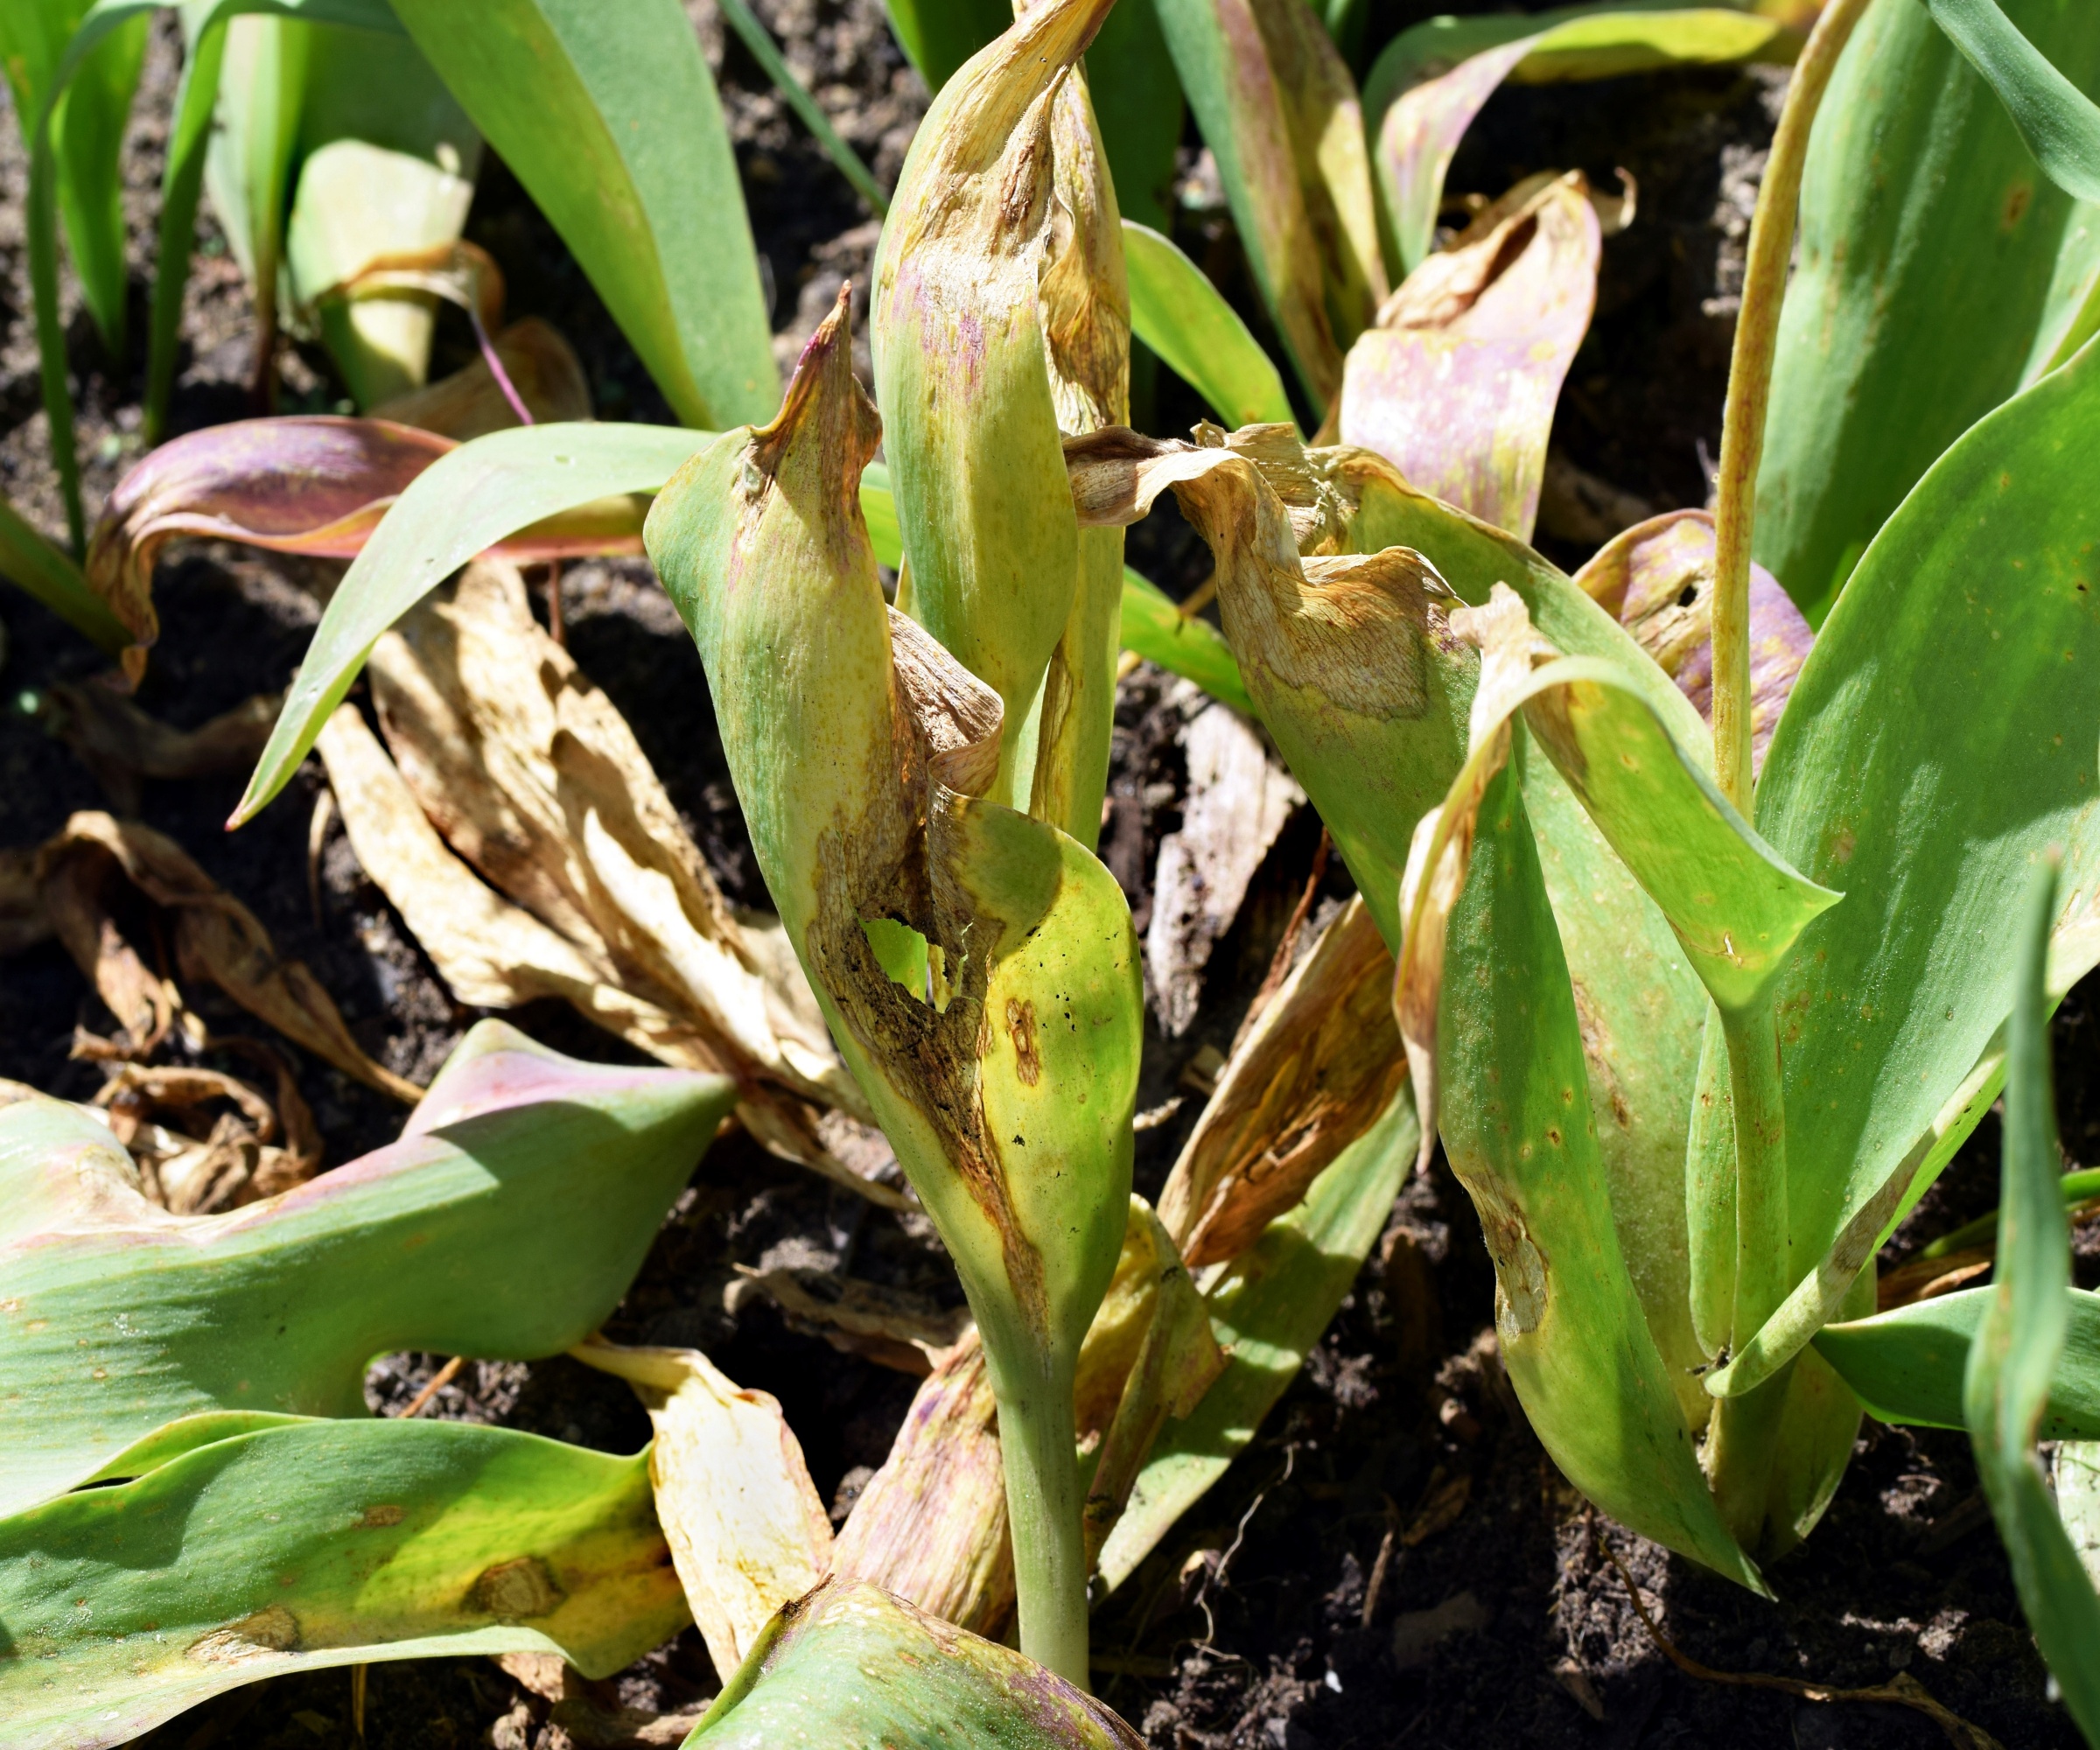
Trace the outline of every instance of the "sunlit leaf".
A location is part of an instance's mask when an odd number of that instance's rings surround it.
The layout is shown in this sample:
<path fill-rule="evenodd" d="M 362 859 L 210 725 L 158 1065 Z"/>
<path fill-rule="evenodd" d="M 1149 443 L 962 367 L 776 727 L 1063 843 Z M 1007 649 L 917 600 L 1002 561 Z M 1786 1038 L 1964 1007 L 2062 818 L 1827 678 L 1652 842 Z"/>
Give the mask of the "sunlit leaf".
<path fill-rule="evenodd" d="M 1862 1320 L 1826 1325 L 1814 1338 L 1815 1349 L 1836 1367 L 1870 1412 L 1883 1422 L 1964 1429 L 1963 1382 L 1975 1337 L 1997 1291 L 1987 1287 L 1947 1292 Z M 2048 1381 L 2048 1406 L 2038 1426 L 2043 1439 L 2100 1439 L 2100 1297 L 2067 1287 L 2068 1316 L 2062 1349 Z"/>
<path fill-rule="evenodd" d="M 564 241 L 682 421 L 713 429 L 771 415 L 780 388 L 757 261 L 724 116 L 692 26 L 676 0 L 627 0 L 611 7 L 592 0 L 395 0 L 399 21 Z"/>
<path fill-rule="evenodd" d="M 0 1110 L 0 1172 L 10 1184 L 0 1234 L 0 1306 L 8 1331 L 0 1395 L 0 1504 L 18 1508 L 86 1480 L 124 1446 L 172 1419 L 216 1409 L 362 1416 L 364 1368 L 375 1353 L 406 1346 L 498 1358 L 543 1357 L 580 1342 L 613 1308 L 734 1095 L 724 1079 L 677 1072 L 584 1065 L 538 1046 L 500 1023 L 482 1022 L 455 1053 L 395 1144 L 270 1200 L 217 1215 L 177 1217 L 146 1202 L 131 1162 L 101 1124 L 57 1101 L 27 1101 Z"/>
<path fill-rule="evenodd" d="M 2068 335 L 2093 281 L 2096 216 L 2042 176 L 2003 108 L 1921 4 L 1872 7 L 1838 64 L 1811 138 L 1802 187 L 1797 262 L 1781 320 L 1758 495 L 1754 550 L 1815 624 L 1821 624 L 1870 542 L 1937 458 L 1970 426 L 2033 378 Z M 2100 7 L 2020 1 L 2018 16 L 2040 46 L 2089 88 L 2100 84 Z"/>
<path fill-rule="evenodd" d="M 1802 38 L 1774 19 L 1719 8 L 1676 10 L 1619 4 L 1574 7 L 1557 13 L 1433 18 L 1404 32 L 1383 50 L 1365 82 L 1364 115 L 1371 131 L 1385 236 L 1401 272 L 1410 272 L 1431 253 L 1447 172 L 1464 133 L 1482 106 L 1506 79 L 1538 82 L 1609 78 L 1678 64 L 1707 65 L 1743 60 L 1791 61 Z"/>
<path fill-rule="evenodd" d="M 1342 355 L 1386 294 L 1388 278 L 1379 249 L 1369 165 L 1355 86 L 1340 53 L 1312 9 L 1297 0 L 1155 0 L 1174 65 L 1219 171 L 1250 265 L 1303 386 L 1322 412 L 1340 388 Z"/>
<path fill-rule="evenodd" d="M 1601 247 L 1600 227 L 1582 178 L 1530 179 L 1484 210 L 1448 250 L 1423 263 L 1387 302 L 1347 355 L 1339 424 L 1341 440 L 1383 454 L 1417 487 L 1529 541 L 1536 514 L 1547 443 L 1562 382 L 1589 326 Z"/>
<path fill-rule="evenodd" d="M 521 529 L 598 500 L 654 493 L 709 436 L 668 427 L 594 424 L 536 426 L 493 433 L 441 458 L 402 491 L 399 508 L 363 547 L 328 605 L 287 699 L 284 713 L 234 819 L 236 824 L 258 812 L 286 782 L 355 678 L 374 640 L 405 611 L 466 560 Z M 640 506 L 629 505 L 627 518 L 640 515 Z"/>
<path fill-rule="evenodd" d="M 1009 1746 L 1013 1750 L 1142 1750 L 1143 1741 L 1104 1704 L 1016 1652 L 930 1616 L 866 1582 L 832 1580 L 781 1612 L 685 1742 L 697 1750 L 772 1750 L 797 1740 L 844 1746 L 879 1745 L 899 1750 L 941 1750 L 959 1744 Z"/>
<path fill-rule="evenodd" d="M 16 1656 L 0 1662 L 0 1704 L 19 1750 L 99 1750 L 124 1744 L 210 1696 L 277 1675 L 392 1659 L 531 1652 L 563 1656 L 587 1674 L 607 1676 L 677 1631 L 688 1614 L 651 1502 L 647 1454 L 616 1458 L 501 1429 L 424 1420 L 284 1423 L 198 1444 L 135 1448 L 136 1480 L 65 1495 L 0 1521 L 0 1624 Z"/>
<path fill-rule="evenodd" d="M 1998 94 L 2037 163 L 2054 184 L 2082 201 L 2100 201 L 2100 108 L 2010 21 L 1994 0 L 1925 0 L 1933 18 Z"/>
<path fill-rule="evenodd" d="M 88 583 L 79 564 L 0 499 L 0 576 L 25 592 L 113 656 L 130 641 L 130 633 Z"/>
<path fill-rule="evenodd" d="M 1232 427 L 1268 423 L 1292 424 L 1296 418 L 1275 365 L 1200 269 L 1166 235 L 1127 218 L 1124 228 L 1133 332 L 1208 402 L 1215 412 Z"/>

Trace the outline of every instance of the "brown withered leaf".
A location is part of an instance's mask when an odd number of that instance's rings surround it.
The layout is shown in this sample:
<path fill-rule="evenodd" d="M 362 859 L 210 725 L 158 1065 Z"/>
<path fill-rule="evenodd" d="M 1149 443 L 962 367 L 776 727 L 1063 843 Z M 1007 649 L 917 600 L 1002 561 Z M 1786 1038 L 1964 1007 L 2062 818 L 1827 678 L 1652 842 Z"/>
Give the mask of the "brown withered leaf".
<path fill-rule="evenodd" d="M 942 1359 L 919 1390 L 886 1460 L 864 1488 L 836 1541 L 832 1572 L 842 1578 L 869 1579 L 928 1612 L 979 1634 L 996 1634 L 1013 1606 L 1015 1586 L 996 1404 L 975 1329 Z"/>
<path fill-rule="evenodd" d="M 514 388 L 537 424 L 591 419 L 593 412 L 588 385 L 573 350 L 556 329 L 537 317 L 526 317 L 494 336 L 493 347 Z M 371 408 L 369 416 L 438 433 L 462 442 L 518 424 L 517 417 L 485 360 L 480 357 L 438 382 L 412 390 Z"/>
<path fill-rule="evenodd" d="M 1666 513 L 1627 529 L 1604 546 L 1576 574 L 1574 581 L 1617 619 L 1710 721 L 1712 704 L 1712 597 L 1714 524 L 1711 512 L 1691 509 Z M 1749 584 L 1750 645 L 1754 769 L 1759 769 L 1795 680 L 1813 646 L 1814 634 L 1776 578 L 1754 563 Z"/>
<path fill-rule="evenodd" d="M 738 1264 L 738 1279 L 725 1294 L 725 1309 L 734 1313 L 754 1293 L 778 1306 L 790 1328 L 820 1335 L 843 1353 L 859 1354 L 879 1364 L 920 1377 L 929 1375 L 935 1362 L 961 1339 L 970 1322 L 966 1308 L 941 1311 L 914 1297 L 875 1284 L 813 1268 L 760 1270 Z"/>
<path fill-rule="evenodd" d="M 671 1010 L 631 986 L 580 909 L 566 914 L 584 923 L 579 942 L 494 891 L 447 843 L 425 813 L 424 804 L 353 705 L 333 714 L 317 743 L 354 851 L 367 874 L 385 892 L 460 1003 L 508 1009 L 548 996 L 565 1000 L 587 1019 L 672 1066 L 738 1075 L 743 1092 L 738 1115 L 760 1142 L 889 1207 L 905 1206 L 901 1192 L 853 1171 L 818 1141 L 816 1120 L 803 1102 L 744 1071 L 689 1014 Z M 571 890 L 550 878 L 529 888 L 542 900 Z M 489 779 L 481 780 L 491 787 L 477 802 L 496 809 L 506 799 Z M 537 872 L 528 862 L 516 872 L 522 886 Z M 445 818 L 466 837 L 466 830 L 449 811 Z"/>
<path fill-rule="evenodd" d="M 1529 541 L 1536 520 L 1555 404 L 1593 309 L 1602 232 L 1584 177 L 1577 172 L 1529 178 L 1481 213 L 1449 250 L 1429 256 L 1396 291 L 1348 353 L 1339 414 L 1340 440 L 1382 454 L 1416 486 Z"/>
<path fill-rule="evenodd" d="M 57 682 L 47 690 L 43 713 L 46 725 L 80 757 L 121 814 L 137 810 L 144 778 L 183 779 L 248 768 L 262 751 L 276 718 L 282 695 L 259 694 L 192 730 L 178 730 L 148 715 L 116 686 L 92 679 L 85 682 Z"/>
<path fill-rule="evenodd" d="M 766 1393 L 737 1387 L 696 1349 L 620 1347 L 597 1340 L 571 1351 L 578 1360 L 629 1381 L 655 1428 L 649 1467 L 657 1510 L 687 1600 L 718 1672 L 733 1672 L 779 1609 L 813 1589 L 833 1566 L 833 1534 L 800 1447 L 776 1400 Z"/>
<path fill-rule="evenodd" d="M 486 559 L 467 568 L 453 592 L 430 598 L 376 646 L 368 668 L 382 726 L 402 775 L 445 840 L 489 882 L 571 943 L 622 987 L 685 1021 L 744 1088 L 746 1106 L 770 1106 L 773 1117 L 753 1130 L 794 1158 L 820 1165 L 809 1107 L 833 1107 L 865 1120 L 872 1115 L 834 1050 L 805 978 L 760 928 L 742 921 L 727 905 L 624 718 L 534 620 L 516 567 Z"/>
<path fill-rule="evenodd" d="M 1161 1192 L 1158 1215 L 1192 1268 L 1237 1256 L 1275 1217 L 1296 1205 L 1321 1171 L 1377 1118 L 1407 1068 L 1391 1006 L 1394 962 L 1361 898 L 1353 900 L 1292 972 L 1233 1055 Z"/>
<path fill-rule="evenodd" d="M 120 822 L 104 812 L 80 812 L 39 850 L 36 873 L 44 906 L 56 934 L 127 1032 L 127 1055 L 142 1055 L 164 1036 L 180 1001 L 170 980 L 146 963 L 121 928 L 115 912 L 125 884 L 152 904 L 183 977 L 207 980 L 283 1034 L 358 1080 L 413 1105 L 422 1089 L 370 1059 L 357 1044 L 326 991 L 302 962 L 280 959 L 262 924 L 236 900 L 222 892 L 174 841 L 136 822 Z"/>

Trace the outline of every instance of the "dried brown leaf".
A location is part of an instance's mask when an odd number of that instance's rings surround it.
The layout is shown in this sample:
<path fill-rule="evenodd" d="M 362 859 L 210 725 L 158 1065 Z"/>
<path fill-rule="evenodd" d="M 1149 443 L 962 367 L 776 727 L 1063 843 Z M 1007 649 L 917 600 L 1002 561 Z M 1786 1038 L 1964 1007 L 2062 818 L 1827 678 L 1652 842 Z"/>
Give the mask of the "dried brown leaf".
<path fill-rule="evenodd" d="M 1015 1594 L 996 1404 L 975 1330 L 942 1358 L 918 1391 L 886 1462 L 866 1486 L 837 1540 L 832 1570 L 842 1578 L 870 1580 L 926 1611 L 977 1634 L 996 1634 L 1012 1608 Z"/>
<path fill-rule="evenodd" d="M 136 810 L 144 778 L 185 779 L 250 766 L 266 744 L 282 696 L 261 693 L 192 730 L 177 730 L 148 715 L 115 685 L 91 682 L 55 683 L 46 695 L 45 721 L 83 761 L 121 813 Z"/>
<path fill-rule="evenodd" d="M 822 1335 L 843 1353 L 860 1354 L 881 1365 L 922 1377 L 929 1375 L 935 1362 L 958 1341 L 970 1324 L 966 1308 L 940 1311 L 914 1298 L 875 1284 L 816 1269 L 757 1270 L 738 1264 L 740 1281 L 732 1285 L 727 1306 L 733 1312 L 750 1293 L 760 1293 L 780 1308 L 790 1327 Z"/>
<path fill-rule="evenodd" d="M 1296 1205 L 1321 1171 L 1377 1118 L 1407 1068 L 1391 1007 L 1394 962 L 1361 898 L 1353 900 L 1290 975 L 1230 1060 L 1161 1193 L 1158 1214 L 1192 1268 L 1231 1258 L 1250 1245 L 1272 1219 Z"/>
<path fill-rule="evenodd" d="M 38 874 L 44 906 L 61 941 L 128 1032 L 130 1054 L 139 1055 L 167 1032 L 178 1000 L 170 981 L 148 968 L 119 927 L 111 907 L 120 898 L 116 883 L 127 883 L 157 907 L 183 976 L 208 979 L 240 1004 L 304 1047 L 365 1083 L 413 1105 L 422 1089 L 373 1060 L 359 1046 L 327 993 L 302 962 L 280 960 L 265 929 L 245 906 L 219 888 L 174 841 L 137 822 L 121 822 L 104 812 L 78 812 L 39 852 Z"/>

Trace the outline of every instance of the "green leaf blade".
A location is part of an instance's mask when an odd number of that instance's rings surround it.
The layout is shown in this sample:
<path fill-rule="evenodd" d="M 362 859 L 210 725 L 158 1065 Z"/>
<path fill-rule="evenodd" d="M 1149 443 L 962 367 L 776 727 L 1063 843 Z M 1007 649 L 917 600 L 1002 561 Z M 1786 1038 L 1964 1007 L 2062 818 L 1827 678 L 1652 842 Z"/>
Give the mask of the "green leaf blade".
<path fill-rule="evenodd" d="M 402 614 L 466 560 L 525 528 L 605 497 L 655 493 L 712 435 L 674 428 L 597 424 L 546 424 L 493 433 L 449 452 L 414 480 L 385 517 L 331 599 L 232 823 L 242 824 L 273 799 L 312 746 L 329 715 L 346 695 L 374 642 Z"/>
<path fill-rule="evenodd" d="M 1204 397 L 1228 427 L 1266 423 L 1295 424 L 1295 416 L 1278 371 L 1240 318 L 1197 267 L 1169 238 L 1145 226 L 1126 218 L 1124 231 L 1133 333 Z"/>
<path fill-rule="evenodd" d="M 653 1507 L 647 1452 L 617 1459 L 506 1430 L 434 1421 L 284 1424 L 192 1449 L 130 1482 L 63 1496 L 0 1522 L 0 1620 L 18 1656 L 0 1662 L 0 1707 L 18 1750 L 96 1750 L 122 1744 L 212 1695 L 277 1674 L 388 1659 L 525 1651 L 558 1654 L 588 1673 L 607 1676 L 677 1630 L 689 1615 Z"/>
<path fill-rule="evenodd" d="M 399 0 L 400 21 L 561 234 L 682 420 L 691 426 L 718 428 L 770 417 L 780 392 L 754 248 L 718 97 L 690 23 L 676 0 L 626 0 L 613 7 L 586 0 Z"/>

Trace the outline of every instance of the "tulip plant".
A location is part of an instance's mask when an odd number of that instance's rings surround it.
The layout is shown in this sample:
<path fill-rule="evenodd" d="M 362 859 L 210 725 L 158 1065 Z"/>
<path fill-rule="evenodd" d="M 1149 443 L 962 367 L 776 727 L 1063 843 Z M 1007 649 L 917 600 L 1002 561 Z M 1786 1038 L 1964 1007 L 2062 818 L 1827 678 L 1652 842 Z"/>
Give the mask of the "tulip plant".
<path fill-rule="evenodd" d="M 304 1660 L 547 1647 L 610 1670 L 676 1620 L 664 1562 L 682 1582 L 727 1684 L 693 1740 L 1130 1744 L 1130 1730 L 1085 1694 L 1089 1571 L 1112 1585 L 1214 1476 L 1177 1429 L 1252 1425 L 1281 1384 L 1209 1340 L 1264 1333 L 1293 1294 L 1297 1354 L 1344 1292 L 1399 1183 L 1438 1144 L 1480 1217 L 1503 1364 L 1546 1450 L 1584 1494 L 1628 1526 L 1760 1592 L 1767 1564 L 1809 1534 L 1848 1462 L 1861 1414 L 1968 1428 L 2044 1653 L 2099 1744 L 2096 1602 L 2076 1564 L 2100 1540 L 2100 1314 L 2068 1283 L 2048 1117 L 2046 1018 L 2100 955 L 2100 68 L 2090 10 L 2022 0 L 1831 0 L 1804 35 L 1797 8 L 1614 11 L 1433 22 L 1388 46 L 1358 94 L 1344 50 L 1298 0 L 1158 0 L 1159 66 L 1171 62 L 1220 167 L 1286 372 L 1165 236 L 1124 218 L 1136 159 L 1120 74 L 1082 63 L 1110 0 L 1037 0 L 995 34 L 961 9 L 894 9 L 938 96 L 913 145 L 874 261 L 874 396 L 854 377 L 845 299 L 818 329 L 779 404 L 749 348 L 700 346 L 691 318 L 737 270 L 680 233 L 669 155 L 609 131 L 540 194 L 571 236 L 660 252 L 630 280 L 578 247 L 681 416 L 719 433 L 544 424 L 461 444 L 363 429 L 388 475 L 258 514 L 232 439 L 197 434 L 119 491 L 81 580 L 143 662 L 153 627 L 151 545 L 186 527 L 357 556 L 329 605 L 235 822 L 262 808 L 321 736 L 387 628 L 461 564 L 508 543 L 514 554 L 605 550 L 640 539 L 697 645 L 759 864 L 844 1067 L 954 1258 L 976 1324 L 921 1392 L 922 1424 L 960 1429 L 989 1380 L 1021 1649 L 996 1649 L 875 1587 L 808 1519 L 806 1475 L 764 1530 L 796 1586 L 732 1622 L 704 1597 L 711 1546 L 676 1480 L 714 1410 L 704 1361 L 586 1345 L 577 1351 L 638 1382 L 659 1431 L 646 1507 L 638 1461 L 600 1460 L 487 1431 L 387 1428 L 359 1439 L 344 1395 L 371 1350 L 412 1340 L 510 1354 L 578 1344 L 632 1272 L 668 1134 L 691 1152 L 738 1094 L 721 1080 L 549 1066 L 522 1044 L 480 1035 L 391 1152 L 176 1242 L 102 1135 L 51 1102 L 0 1113 L 27 1195 L 12 1236 L 0 1229 L 0 1311 L 38 1340 L 19 1350 L 20 1401 L 51 1406 L 3 1470 L 0 1625 L 62 1671 L 25 1742 L 117 1741 L 116 1729 L 70 1735 L 136 1652 L 158 1673 L 153 1699 L 126 1717 Z M 1796 63 L 1752 231 L 1713 514 L 1683 511 L 1626 531 L 1573 578 L 1529 546 L 1551 407 L 1593 298 L 1600 239 L 1625 210 L 1578 178 L 1542 173 L 1436 248 L 1444 172 L 1469 119 L 1502 80 L 1588 77 L 1685 60 Z M 1362 892 L 1277 1003 L 1311 1035 L 1332 1006 L 1354 1046 L 1348 1096 L 1284 1187 L 1234 1204 L 1231 1125 L 1284 1116 L 1257 1097 L 1221 1096 L 1155 1214 L 1129 1195 L 1140 1032 L 1136 947 L 1127 906 L 1095 853 L 1120 637 L 1258 717 L 1320 811 Z M 625 1201 L 590 1217 L 636 1223 L 527 1334 L 459 1299 L 472 1236 L 442 1286 L 367 1292 L 340 1260 L 400 1243 L 398 1209 L 511 1189 L 514 1107 L 561 1095 L 573 1125 L 624 1127 Z M 553 83 L 605 103 L 612 48 L 563 0 L 521 0 L 473 31 L 440 0 L 395 10 L 482 131 L 515 164 Z M 2005 1087 L 2006 1204 L 1993 1286 L 1876 1312 L 1874 1255 Z M 1124 574 L 1121 531 L 1171 491 L 1214 557 L 1223 640 Z M 170 1502 L 229 1528 L 296 1467 L 305 1508 L 157 1570 L 112 1552 Z M 1233 428 L 1149 438 L 1130 425 L 1133 331 Z M 100 1324 L 111 1224 L 196 1283 Z M 303 1359 L 271 1344 L 286 1271 L 333 1229 Z M 415 1550 L 396 1595 L 360 1595 L 344 1536 Z M 1264 1088 L 1297 1089 L 1285 1024 L 1250 1032 Z M 91 1642 L 61 1623 L 61 1600 L 111 1599 Z M 222 1583 L 303 1565 L 293 1596 Z M 1947 234 L 1970 251 L 1920 266 L 1915 240 Z M 1348 1233 L 1320 1277 L 1309 1232 Z M 97 1410 L 104 1377 L 151 1379 Z M 2060 1440 L 2052 1504 L 2035 1438 Z"/>

